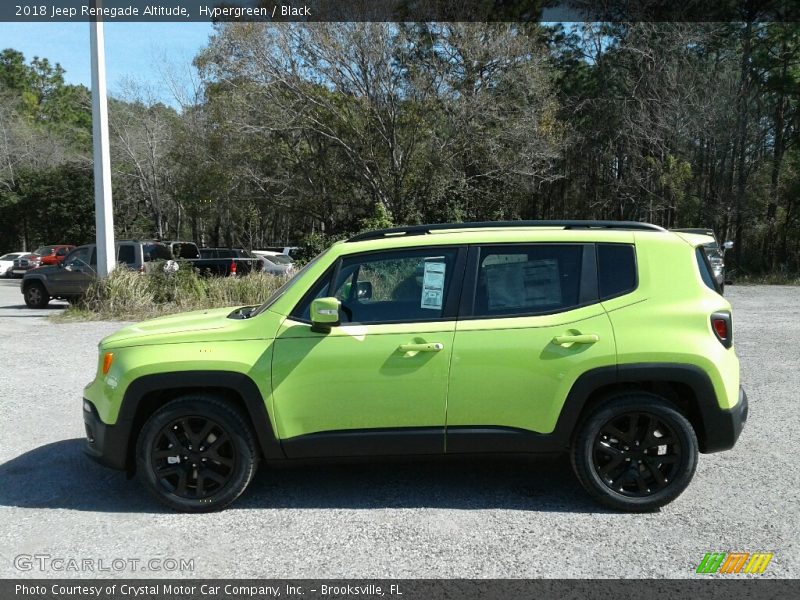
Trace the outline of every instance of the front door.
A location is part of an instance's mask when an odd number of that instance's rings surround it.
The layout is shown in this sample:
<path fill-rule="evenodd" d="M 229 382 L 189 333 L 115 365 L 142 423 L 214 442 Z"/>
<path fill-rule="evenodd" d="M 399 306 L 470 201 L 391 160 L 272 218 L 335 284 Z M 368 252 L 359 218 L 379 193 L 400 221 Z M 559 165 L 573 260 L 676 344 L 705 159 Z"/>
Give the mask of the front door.
<path fill-rule="evenodd" d="M 82 246 L 71 251 L 65 258 L 60 268 L 54 271 L 48 277 L 50 285 L 50 291 L 55 295 L 68 297 L 73 296 L 78 296 L 85 292 L 96 275 L 96 249 L 92 246 Z"/>
<path fill-rule="evenodd" d="M 448 376 L 455 329 L 455 314 L 465 251 L 454 248 L 428 248 L 389 251 L 345 257 L 327 274 L 322 277 L 284 322 L 275 340 L 273 363 L 273 408 L 279 434 L 288 457 L 424 454 L 443 453 Z M 309 305 L 315 297 L 335 296 L 341 301 L 340 324 L 326 333 L 313 331 L 309 319 Z"/>
<path fill-rule="evenodd" d="M 598 299 L 594 244 L 513 244 L 473 248 L 470 259 L 471 288 L 463 293 L 471 297 L 464 305 L 466 314 L 459 320 L 454 342 L 447 415 L 447 452 L 496 451 L 536 451 L 542 435 L 553 431 L 570 388 L 581 374 L 593 368 L 616 365 L 616 350 L 611 323 Z"/>

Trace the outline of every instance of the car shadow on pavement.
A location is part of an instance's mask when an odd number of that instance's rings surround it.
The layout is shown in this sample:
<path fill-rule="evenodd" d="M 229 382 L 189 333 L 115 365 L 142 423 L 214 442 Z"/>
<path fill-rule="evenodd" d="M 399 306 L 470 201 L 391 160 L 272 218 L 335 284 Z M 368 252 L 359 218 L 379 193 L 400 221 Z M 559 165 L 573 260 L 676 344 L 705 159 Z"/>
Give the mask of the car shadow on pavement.
<path fill-rule="evenodd" d="M 232 509 L 288 508 L 297 509 L 343 508 L 354 509 L 407 508 L 495 509 L 553 512 L 608 512 L 590 499 L 577 482 L 566 459 L 482 459 L 477 460 L 461 459 L 310 465 L 285 468 L 261 468 L 245 494 L 233 505 Z M 105 468 L 83 454 L 83 439 L 69 439 L 45 445 L 27 452 L 0 465 L 0 506 L 122 513 L 158 513 L 169 512 L 150 497 L 138 481 L 127 479 L 125 473 Z"/>
<path fill-rule="evenodd" d="M 34 449 L 18 456 L 0 465 L 0 506 L 12 506 L 26 508 L 59 509 L 106 512 L 166 512 L 134 481 L 129 481 L 125 473 L 105 468 L 88 458 L 83 451 L 84 439 L 75 438 L 51 443 Z"/>

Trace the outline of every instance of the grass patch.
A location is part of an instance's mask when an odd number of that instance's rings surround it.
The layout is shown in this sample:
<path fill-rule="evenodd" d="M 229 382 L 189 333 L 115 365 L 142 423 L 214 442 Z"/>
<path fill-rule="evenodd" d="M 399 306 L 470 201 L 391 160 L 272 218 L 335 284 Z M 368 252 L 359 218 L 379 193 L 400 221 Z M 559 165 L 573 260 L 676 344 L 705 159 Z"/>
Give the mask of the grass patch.
<path fill-rule="evenodd" d="M 116 269 L 106 278 L 95 280 L 79 302 L 70 305 L 64 312 L 52 317 L 55 321 L 117 320 L 136 321 L 187 311 L 232 306 L 261 305 L 287 278 L 259 273 L 253 273 L 239 277 L 200 277 L 194 269 L 183 268 L 174 273 L 168 274 L 160 270 L 149 274 L 141 274 L 125 269 Z"/>

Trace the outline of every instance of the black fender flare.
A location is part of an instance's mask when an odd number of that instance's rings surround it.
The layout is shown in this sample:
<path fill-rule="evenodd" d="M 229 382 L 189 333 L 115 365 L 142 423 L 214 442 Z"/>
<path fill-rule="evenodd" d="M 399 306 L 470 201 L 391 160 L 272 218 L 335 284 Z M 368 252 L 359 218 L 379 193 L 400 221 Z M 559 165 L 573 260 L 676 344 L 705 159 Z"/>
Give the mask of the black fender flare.
<path fill-rule="evenodd" d="M 652 383 L 679 383 L 688 386 L 693 392 L 698 423 L 697 434 L 701 452 L 709 453 L 732 448 L 738 435 L 737 427 L 730 422 L 735 419 L 732 414 L 736 409 L 727 410 L 720 407 L 713 385 L 707 373 L 695 365 L 668 363 L 635 363 L 603 367 L 590 370 L 580 376 L 573 385 L 566 399 L 552 436 L 562 444 L 569 444 L 574 431 L 590 396 L 599 389 L 612 384 L 643 382 Z"/>
<path fill-rule="evenodd" d="M 265 460 L 280 460 L 286 458 L 283 450 L 273 431 L 271 420 L 266 409 L 264 400 L 256 384 L 249 376 L 239 372 L 213 371 L 180 371 L 141 376 L 130 383 L 124 394 L 115 429 L 119 429 L 117 434 L 125 438 L 126 454 L 129 459 L 134 427 L 141 427 L 143 421 L 139 418 L 142 399 L 148 394 L 155 392 L 167 392 L 185 389 L 208 389 L 226 390 L 236 393 L 242 400 L 264 456 Z"/>

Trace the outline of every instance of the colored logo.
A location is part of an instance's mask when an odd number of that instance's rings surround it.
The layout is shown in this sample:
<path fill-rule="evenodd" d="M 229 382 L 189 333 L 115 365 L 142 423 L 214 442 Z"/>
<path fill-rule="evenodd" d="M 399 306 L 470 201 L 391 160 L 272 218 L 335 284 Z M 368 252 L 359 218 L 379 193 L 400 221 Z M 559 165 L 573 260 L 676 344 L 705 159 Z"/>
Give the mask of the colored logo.
<path fill-rule="evenodd" d="M 773 557 L 773 553 L 757 552 L 752 553 L 742 552 L 718 552 L 716 553 L 706 553 L 696 570 L 697 573 L 709 574 L 711 573 L 734 574 L 742 573 L 755 574 L 763 574 Z"/>

